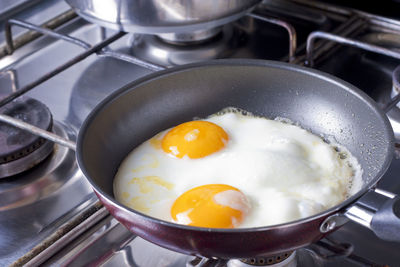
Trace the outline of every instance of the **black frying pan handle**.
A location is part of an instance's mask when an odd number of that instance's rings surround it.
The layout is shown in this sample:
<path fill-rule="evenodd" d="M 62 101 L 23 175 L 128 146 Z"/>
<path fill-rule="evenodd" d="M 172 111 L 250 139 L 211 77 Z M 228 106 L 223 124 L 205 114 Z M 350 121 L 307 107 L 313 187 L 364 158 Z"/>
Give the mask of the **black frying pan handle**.
<path fill-rule="evenodd" d="M 400 196 L 378 189 L 370 191 L 357 202 L 347 210 L 345 214 L 348 218 L 369 228 L 380 238 L 384 240 L 400 242 Z"/>

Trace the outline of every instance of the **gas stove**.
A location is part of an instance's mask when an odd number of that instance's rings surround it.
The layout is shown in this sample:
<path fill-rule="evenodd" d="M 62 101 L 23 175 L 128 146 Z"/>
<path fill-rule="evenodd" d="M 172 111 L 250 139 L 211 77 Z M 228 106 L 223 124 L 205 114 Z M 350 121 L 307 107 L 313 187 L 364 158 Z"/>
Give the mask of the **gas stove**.
<path fill-rule="evenodd" d="M 112 218 L 99 202 L 77 166 L 74 152 L 76 138 L 82 123 L 93 108 L 108 95 L 129 82 L 159 70 L 193 62 L 222 58 L 253 58 L 283 61 L 315 68 L 334 75 L 353 84 L 366 92 L 386 111 L 394 129 L 396 138 L 400 138 L 400 109 L 390 101 L 398 94 L 392 83 L 392 72 L 400 63 L 400 20 L 355 9 L 325 3 L 302 0 L 290 1 L 263 1 L 252 12 L 229 24 L 189 34 L 161 34 L 157 35 L 125 33 L 107 29 L 88 22 L 77 16 L 63 0 L 22 0 L 0 5 L 0 43 L 0 121 L 0 228 L 0 264 L 8 265 L 82 266 L 86 265 L 117 266 L 366 266 L 399 265 L 400 243 L 379 240 L 369 229 L 350 222 L 324 239 L 305 248 L 293 252 L 250 259 L 235 260 L 206 259 L 180 254 L 154 245 L 134 235 Z M 379 188 L 400 194 L 400 162 L 396 158 L 379 184 Z"/>

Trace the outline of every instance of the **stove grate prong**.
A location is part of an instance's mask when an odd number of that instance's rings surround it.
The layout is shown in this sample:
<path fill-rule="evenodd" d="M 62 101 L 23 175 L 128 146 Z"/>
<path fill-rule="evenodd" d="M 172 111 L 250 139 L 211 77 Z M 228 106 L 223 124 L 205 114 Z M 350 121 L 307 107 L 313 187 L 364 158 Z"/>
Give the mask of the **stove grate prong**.
<path fill-rule="evenodd" d="M 263 16 L 258 15 L 251 12 L 248 16 L 253 18 L 282 27 L 286 29 L 289 35 L 289 62 L 293 62 L 295 59 L 295 55 L 297 48 L 297 34 L 295 28 L 289 23 L 280 19 L 271 18 Z"/>
<path fill-rule="evenodd" d="M 316 39 L 323 39 L 350 46 L 355 47 L 368 51 L 388 56 L 398 59 L 400 59 L 400 53 L 389 49 L 374 45 L 359 41 L 344 37 L 338 35 L 320 31 L 315 31 L 310 33 L 307 39 L 307 48 L 306 46 L 307 54 L 307 60 L 306 65 L 313 67 L 314 63 L 314 44 Z"/>

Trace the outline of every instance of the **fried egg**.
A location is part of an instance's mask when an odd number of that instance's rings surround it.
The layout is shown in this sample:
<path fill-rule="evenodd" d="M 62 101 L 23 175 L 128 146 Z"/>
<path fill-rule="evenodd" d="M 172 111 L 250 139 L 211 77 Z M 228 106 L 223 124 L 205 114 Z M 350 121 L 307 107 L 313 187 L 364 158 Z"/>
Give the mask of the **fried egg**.
<path fill-rule="evenodd" d="M 135 210 L 156 218 L 181 224 L 213 228 L 226 228 L 267 226 L 284 223 L 316 214 L 339 204 L 362 187 L 362 171 L 357 161 L 345 148 L 335 144 L 329 144 L 321 138 L 298 126 L 286 122 L 259 117 L 230 108 L 204 119 L 187 122 L 161 132 L 134 149 L 122 162 L 114 179 L 114 197 L 121 203 Z"/>

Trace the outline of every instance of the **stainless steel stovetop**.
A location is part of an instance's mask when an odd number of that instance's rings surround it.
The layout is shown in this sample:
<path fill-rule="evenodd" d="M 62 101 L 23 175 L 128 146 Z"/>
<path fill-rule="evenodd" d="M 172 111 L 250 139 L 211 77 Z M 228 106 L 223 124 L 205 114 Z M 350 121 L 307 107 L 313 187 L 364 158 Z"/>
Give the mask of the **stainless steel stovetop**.
<path fill-rule="evenodd" d="M 95 105 L 112 92 L 129 82 L 160 69 L 191 62 L 216 58 L 254 58 L 287 61 L 301 65 L 313 63 L 313 67 L 335 75 L 359 87 L 383 106 L 395 95 L 392 89 L 391 73 L 400 62 L 398 54 L 400 46 L 400 20 L 385 18 L 355 10 L 305 0 L 287 1 L 264 1 L 253 12 L 234 23 L 224 26 L 219 36 L 207 42 L 182 48 L 167 44 L 155 36 L 119 33 L 91 24 L 76 16 L 62 0 L 31 1 L 27 0 L 1 5 L 0 22 L 1 26 L 0 40 L 3 44 L 0 48 L 0 95 L 12 95 L 19 90 L 26 91 L 23 97 L 31 97 L 44 103 L 50 110 L 53 117 L 53 131 L 57 137 L 47 136 L 57 142 L 53 151 L 47 159 L 28 171 L 0 180 L 0 265 L 64 265 L 79 266 L 90 265 L 113 266 L 205 266 L 209 264 L 236 266 L 229 263 L 212 260 L 199 262 L 192 256 L 182 255 L 156 246 L 130 233 L 106 212 L 100 204 L 82 175 L 75 161 L 74 142 L 82 122 Z M 381 241 L 370 230 L 350 222 L 324 240 L 296 252 L 297 266 L 360 266 L 381 265 L 399 266 L 400 262 L 400 243 Z M 400 194 L 400 161 L 394 159 L 390 168 L 379 184 L 380 188 Z M 336 37 L 338 35 L 385 49 L 379 53 L 337 43 L 348 41 Z M 388 113 L 397 137 L 400 135 L 400 110 L 396 106 Z M 44 32 L 48 35 L 37 38 L 34 33 L 41 30 L 36 27 L 43 24 L 54 29 L 58 34 Z M 6 43 L 6 20 L 11 27 L 14 52 Z M 7 119 L 0 115 L 1 120 Z"/>

